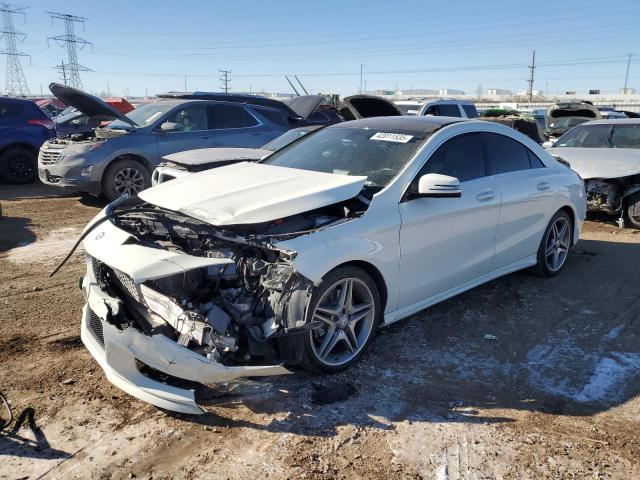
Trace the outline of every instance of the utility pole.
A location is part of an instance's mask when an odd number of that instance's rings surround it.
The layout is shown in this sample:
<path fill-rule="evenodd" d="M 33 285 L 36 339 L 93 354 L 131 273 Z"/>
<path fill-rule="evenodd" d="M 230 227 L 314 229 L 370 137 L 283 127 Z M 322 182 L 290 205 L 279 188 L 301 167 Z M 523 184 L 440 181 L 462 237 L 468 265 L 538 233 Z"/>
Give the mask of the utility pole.
<path fill-rule="evenodd" d="M 628 60 L 626 70 L 624 86 L 623 94 L 627 94 L 628 82 L 629 74 L 632 55 L 630 52 L 628 55 Z"/>
<path fill-rule="evenodd" d="M 223 83 L 221 88 L 223 89 L 225 93 L 228 93 L 229 89 L 230 78 L 229 76 L 232 72 L 229 70 L 220 70 L 220 74 L 223 75 L 219 78 Z"/>
<path fill-rule="evenodd" d="M 363 94 L 363 64 L 360 64 L 360 94 Z"/>
<path fill-rule="evenodd" d="M 80 76 L 80 72 L 92 71 L 92 70 L 79 64 L 77 57 L 77 48 L 82 49 L 88 45 L 92 45 L 92 43 L 75 35 L 74 23 L 79 23 L 83 25 L 89 19 L 73 15 L 54 12 L 47 12 L 51 17 L 53 24 L 56 19 L 64 21 L 65 34 L 46 38 L 48 43 L 51 40 L 55 41 L 61 46 L 66 47 L 68 59 L 66 67 L 68 74 L 63 75 L 68 78 L 65 84 L 82 90 L 82 84 Z M 65 69 L 64 63 L 53 68 Z"/>
<path fill-rule="evenodd" d="M 187 75 L 184 75 L 184 92 L 187 92 Z"/>
<path fill-rule="evenodd" d="M 529 103 L 533 102 L 532 101 L 533 91 L 534 78 L 535 64 L 535 50 L 533 50 L 532 61 L 531 65 L 528 67 L 530 71 L 529 77 L 527 81 L 528 81 L 529 86 L 528 93 Z"/>
<path fill-rule="evenodd" d="M 0 53 L 7 56 L 5 95 L 26 96 L 29 94 L 29 89 L 21 66 L 19 57 L 24 56 L 31 57 L 17 49 L 17 41 L 23 42 L 27 35 L 14 29 L 13 15 L 18 14 L 24 17 L 26 22 L 25 7 L 21 7 L 5 3 L 0 3 L 0 11 L 2 14 L 3 24 L 0 38 L 5 38 L 5 48 Z"/>

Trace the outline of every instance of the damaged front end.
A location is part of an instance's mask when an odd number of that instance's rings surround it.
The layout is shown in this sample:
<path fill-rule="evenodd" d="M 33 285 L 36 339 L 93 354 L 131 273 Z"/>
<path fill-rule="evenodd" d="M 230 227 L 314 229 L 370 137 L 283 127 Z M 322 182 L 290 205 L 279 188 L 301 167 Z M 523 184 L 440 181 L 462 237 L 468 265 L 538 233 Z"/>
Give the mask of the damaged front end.
<path fill-rule="evenodd" d="M 626 176 L 628 177 L 602 179 L 598 178 L 592 178 L 585 181 L 585 188 L 587 195 L 587 207 L 589 211 L 599 211 L 611 214 L 617 214 L 623 212 L 626 199 L 640 191 L 640 175 Z"/>
<path fill-rule="evenodd" d="M 277 247 L 278 240 L 305 234 L 359 216 L 367 207 L 358 199 L 348 202 L 262 224 L 222 229 L 179 213 L 147 204 L 113 213 L 109 221 L 104 221 L 86 237 L 87 269 L 82 285 L 87 302 L 84 311 L 82 337 L 85 344 L 104 369 L 110 381 L 134 396 L 162 408 L 187 413 L 203 413 L 196 403 L 200 386 L 230 381 L 240 377 L 282 374 L 302 361 L 300 343 L 316 325 L 307 321 L 306 309 L 314 284 L 296 271 L 292 264 L 297 253 Z"/>

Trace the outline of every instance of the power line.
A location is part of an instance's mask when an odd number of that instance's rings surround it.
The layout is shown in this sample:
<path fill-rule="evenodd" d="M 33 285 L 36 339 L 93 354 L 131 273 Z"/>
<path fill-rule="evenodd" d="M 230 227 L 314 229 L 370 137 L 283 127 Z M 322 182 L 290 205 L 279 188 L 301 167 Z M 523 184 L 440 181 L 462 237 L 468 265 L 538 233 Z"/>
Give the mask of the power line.
<path fill-rule="evenodd" d="M 18 50 L 17 47 L 17 41 L 24 41 L 27 35 L 14 29 L 13 15 L 23 15 L 26 23 L 25 7 L 21 7 L 5 3 L 0 3 L 0 12 L 2 13 L 3 25 L 0 38 L 5 38 L 5 48 L 0 53 L 6 55 L 7 59 L 6 80 L 5 90 L 7 95 L 21 96 L 25 96 L 29 95 L 29 88 L 20 63 L 20 56 L 30 56 Z"/>
<path fill-rule="evenodd" d="M 92 43 L 75 35 L 75 29 L 74 24 L 79 23 L 83 25 L 89 19 L 82 17 L 68 14 L 53 12 L 47 12 L 51 17 L 53 25 L 55 19 L 63 20 L 65 28 L 65 34 L 51 37 L 48 37 L 47 41 L 54 40 L 60 45 L 66 47 L 68 59 L 67 66 L 63 62 L 55 67 L 61 72 L 65 85 L 69 85 L 82 90 L 82 82 L 80 76 L 81 71 L 87 72 L 92 70 L 79 64 L 77 57 L 77 48 L 83 49 L 88 45 L 92 45 Z"/>
<path fill-rule="evenodd" d="M 229 76 L 232 72 L 229 70 L 220 70 L 220 74 L 221 74 L 220 80 L 223 82 L 222 87 L 225 93 L 228 93 L 229 89 L 230 78 Z"/>

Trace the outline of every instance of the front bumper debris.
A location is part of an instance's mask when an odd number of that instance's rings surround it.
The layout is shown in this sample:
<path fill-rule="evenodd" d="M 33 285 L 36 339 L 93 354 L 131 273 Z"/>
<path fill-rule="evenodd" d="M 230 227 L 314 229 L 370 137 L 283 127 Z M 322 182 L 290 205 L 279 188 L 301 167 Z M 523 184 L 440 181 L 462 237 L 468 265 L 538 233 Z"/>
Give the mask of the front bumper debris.
<path fill-rule="evenodd" d="M 241 377 L 277 375 L 291 373 L 283 366 L 226 366 L 212 359 L 192 351 L 161 334 L 147 335 L 132 326 L 121 330 L 108 322 L 112 312 L 118 310 L 122 303 L 120 299 L 110 296 L 94 283 L 88 274 L 83 280 L 82 286 L 86 301 L 82 315 L 81 336 L 83 343 L 105 372 L 108 380 L 122 390 L 139 399 L 161 408 L 182 413 L 199 414 L 205 413 L 196 403 L 194 389 L 174 386 L 146 374 L 139 366 L 145 365 L 174 378 L 204 384 L 211 384 L 228 382 Z"/>

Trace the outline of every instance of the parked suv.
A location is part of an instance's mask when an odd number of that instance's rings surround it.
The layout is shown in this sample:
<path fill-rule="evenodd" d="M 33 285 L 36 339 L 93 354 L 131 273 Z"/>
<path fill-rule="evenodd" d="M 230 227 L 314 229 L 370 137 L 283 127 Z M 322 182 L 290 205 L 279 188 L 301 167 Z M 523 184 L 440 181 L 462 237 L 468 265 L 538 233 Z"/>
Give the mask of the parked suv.
<path fill-rule="evenodd" d="M 102 128 L 97 128 L 90 134 L 72 136 L 68 139 L 53 139 L 42 146 L 39 158 L 39 176 L 43 183 L 66 187 L 96 195 L 104 194 L 110 201 L 125 193 L 134 195 L 151 185 L 151 172 L 164 156 L 181 151 L 213 147 L 236 147 L 257 148 L 292 128 L 305 125 L 305 113 L 310 115 L 322 101 L 322 97 L 315 97 L 316 105 L 310 97 L 305 109 L 296 110 L 280 102 L 245 103 L 222 100 L 205 100 L 180 98 L 168 99 L 142 106 L 125 115 L 111 107 L 100 99 L 73 88 L 52 83 L 49 88 L 58 98 L 90 116 L 101 114 L 110 115 L 117 119 Z"/>
<path fill-rule="evenodd" d="M 470 118 L 476 118 L 479 116 L 475 106 L 472 102 L 467 100 L 447 99 L 437 99 L 425 103 L 420 110 L 419 115 L 447 116 L 451 117 Z"/>
<path fill-rule="evenodd" d="M 54 135 L 52 120 L 31 100 L 20 99 L 4 97 L 0 97 L 0 178 L 13 183 L 31 183 L 37 176 L 37 152 L 43 143 Z"/>

